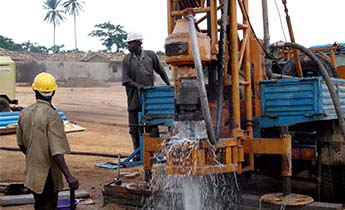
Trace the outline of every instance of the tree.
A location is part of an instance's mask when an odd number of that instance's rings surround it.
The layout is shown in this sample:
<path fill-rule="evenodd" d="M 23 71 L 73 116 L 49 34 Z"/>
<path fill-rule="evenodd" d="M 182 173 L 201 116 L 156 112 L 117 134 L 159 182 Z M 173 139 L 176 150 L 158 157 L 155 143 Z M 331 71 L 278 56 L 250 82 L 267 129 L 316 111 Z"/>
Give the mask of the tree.
<path fill-rule="evenodd" d="M 41 52 L 48 53 L 48 49 L 46 47 L 42 46 L 41 46 L 37 43 L 31 43 L 30 40 L 26 42 L 23 42 L 21 45 L 22 51 L 35 52 Z"/>
<path fill-rule="evenodd" d="M 69 14 L 69 15 L 73 15 L 74 19 L 74 29 L 75 45 L 75 49 L 77 49 L 77 42 L 76 21 L 76 16 L 80 15 L 79 14 L 79 12 L 83 11 L 83 4 L 86 3 L 82 1 L 78 2 L 78 0 L 68 0 L 63 3 L 63 7 L 65 8 L 65 12 Z"/>
<path fill-rule="evenodd" d="M 12 39 L 5 37 L 1 35 L 0 36 L 0 48 L 3 48 L 9 50 L 13 50 L 13 51 L 17 50 L 21 50 L 22 48 L 20 44 L 16 44 Z"/>
<path fill-rule="evenodd" d="M 162 51 L 160 50 L 155 53 L 160 56 L 164 56 L 166 54 Z"/>
<path fill-rule="evenodd" d="M 61 53 L 66 52 L 63 50 L 64 46 L 64 45 L 55 45 L 51 47 L 48 49 L 48 53 L 50 50 L 50 52 L 57 53 Z"/>
<path fill-rule="evenodd" d="M 47 22 L 51 24 L 53 24 L 54 31 L 53 32 L 53 47 L 56 46 L 55 39 L 55 34 L 56 26 L 60 24 L 60 21 L 64 21 L 65 19 L 64 14 L 63 16 L 64 11 L 60 9 L 59 9 L 61 2 L 61 0 L 44 0 L 43 5 L 43 7 L 46 11 L 47 9 L 46 17 L 45 15 L 44 21 Z"/>
<path fill-rule="evenodd" d="M 127 32 L 123 30 L 123 26 L 119 25 L 114 25 L 110 23 L 110 21 L 104 23 L 95 25 L 96 26 L 93 27 L 98 28 L 90 33 L 89 32 L 89 36 L 95 37 L 99 37 L 102 42 L 102 46 L 103 45 L 106 47 L 107 51 L 112 51 L 112 48 L 115 43 L 116 46 L 116 52 L 120 52 L 121 49 L 125 49 L 126 45 L 125 40 L 127 37 Z"/>
<path fill-rule="evenodd" d="M 39 45 L 38 43 L 33 43 L 29 40 L 20 44 L 16 43 L 11 39 L 0 35 L 0 48 L 3 48 L 12 51 L 19 51 L 36 52 L 40 52 L 47 53 L 48 51 L 47 47 Z"/>

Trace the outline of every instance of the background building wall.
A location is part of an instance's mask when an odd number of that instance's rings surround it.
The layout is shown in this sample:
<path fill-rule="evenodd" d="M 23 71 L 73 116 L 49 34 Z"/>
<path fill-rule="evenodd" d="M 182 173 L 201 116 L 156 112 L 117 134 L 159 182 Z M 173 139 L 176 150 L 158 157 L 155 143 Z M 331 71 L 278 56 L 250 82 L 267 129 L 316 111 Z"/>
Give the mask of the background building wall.
<path fill-rule="evenodd" d="M 47 72 L 53 74 L 57 81 L 61 84 L 67 83 L 77 79 L 82 79 L 101 83 L 114 82 L 121 82 L 122 74 L 122 62 L 74 62 L 52 61 L 16 61 L 16 82 L 23 83 L 32 82 L 35 76 L 40 72 Z M 162 64 L 166 71 L 171 81 L 173 74 L 169 66 L 164 63 Z M 161 81 L 159 76 L 155 75 L 156 80 L 157 78 L 157 82 Z"/>

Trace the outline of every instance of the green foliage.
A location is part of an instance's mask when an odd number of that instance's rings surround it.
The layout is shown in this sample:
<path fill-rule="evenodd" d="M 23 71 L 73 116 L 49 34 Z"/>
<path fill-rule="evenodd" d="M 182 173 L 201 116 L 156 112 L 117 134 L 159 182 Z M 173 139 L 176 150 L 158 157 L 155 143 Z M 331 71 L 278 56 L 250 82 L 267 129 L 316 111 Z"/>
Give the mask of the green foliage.
<path fill-rule="evenodd" d="M 80 11 L 81 13 L 83 10 L 83 4 L 85 4 L 85 2 L 84 1 L 72 0 L 67 0 L 63 3 L 63 7 L 65 8 L 65 13 L 71 15 L 76 16 L 74 15 L 78 16 Z"/>
<path fill-rule="evenodd" d="M 121 49 L 125 49 L 126 47 L 125 39 L 127 38 L 127 32 L 123 30 L 123 26 L 119 25 L 114 25 L 110 23 L 110 21 L 104 23 L 95 25 L 96 30 L 92 31 L 89 35 L 89 36 L 94 37 L 98 37 L 102 41 L 102 45 L 106 46 L 107 51 L 112 51 L 113 45 L 117 46 L 116 47 L 116 52 L 120 52 Z"/>
<path fill-rule="evenodd" d="M 57 53 L 62 53 L 66 51 L 63 50 L 64 46 L 65 45 L 55 45 L 51 47 L 48 49 L 48 52 Z"/>
<path fill-rule="evenodd" d="M 59 9 L 61 2 L 61 0 L 44 0 L 43 5 L 43 7 L 46 11 L 47 9 L 46 17 L 45 15 L 44 21 L 49 23 L 52 24 L 53 24 L 54 33 L 53 34 L 53 46 L 55 46 L 55 35 L 56 25 L 60 25 L 60 21 L 64 21 L 65 19 L 63 10 Z"/>
<path fill-rule="evenodd" d="M 1 35 L 0 36 L 0 48 L 2 48 L 10 50 L 21 50 L 21 46 L 20 44 L 16 44 L 12 39 L 5 37 Z"/>
<path fill-rule="evenodd" d="M 21 44 L 22 51 L 35 52 L 41 52 L 48 53 L 48 49 L 46 48 L 47 47 L 41 46 L 37 43 L 32 43 L 29 41 L 25 42 Z"/>
<path fill-rule="evenodd" d="M 60 21 L 64 21 L 65 19 L 63 10 L 59 9 L 61 2 L 61 0 L 44 0 L 43 5 L 43 7 L 46 11 L 47 9 L 46 17 L 45 15 L 44 21 L 53 24 L 55 28 L 55 26 L 60 24 Z"/>
<path fill-rule="evenodd" d="M 164 52 L 159 50 L 159 51 L 156 52 L 156 54 L 160 56 L 164 56 L 166 54 Z"/>
<path fill-rule="evenodd" d="M 48 51 L 47 47 L 41 46 L 37 43 L 31 43 L 30 41 L 24 42 L 21 44 L 16 43 L 11 39 L 0 35 L 0 48 L 3 48 L 12 51 L 18 51 L 37 52 L 43 52 L 47 53 Z"/>

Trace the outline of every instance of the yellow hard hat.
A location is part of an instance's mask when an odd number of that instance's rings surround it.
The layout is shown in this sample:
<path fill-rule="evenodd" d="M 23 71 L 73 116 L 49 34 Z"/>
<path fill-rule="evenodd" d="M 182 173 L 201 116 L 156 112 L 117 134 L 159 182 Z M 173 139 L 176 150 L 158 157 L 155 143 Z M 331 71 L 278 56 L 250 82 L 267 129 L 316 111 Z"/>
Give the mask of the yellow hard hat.
<path fill-rule="evenodd" d="M 57 86 L 54 76 L 48 73 L 43 72 L 39 74 L 35 77 L 32 87 L 33 89 L 42 92 L 52 92 L 56 90 Z"/>

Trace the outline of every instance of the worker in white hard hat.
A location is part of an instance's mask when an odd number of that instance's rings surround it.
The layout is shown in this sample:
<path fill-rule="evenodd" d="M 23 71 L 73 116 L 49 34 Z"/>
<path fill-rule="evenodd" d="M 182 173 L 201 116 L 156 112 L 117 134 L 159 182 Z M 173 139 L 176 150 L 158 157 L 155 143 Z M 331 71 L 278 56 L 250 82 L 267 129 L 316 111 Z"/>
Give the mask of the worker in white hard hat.
<path fill-rule="evenodd" d="M 43 72 L 37 75 L 34 80 L 32 87 L 36 97 L 36 103 L 33 104 L 21 111 L 18 122 L 17 131 L 17 142 L 21 150 L 25 155 L 24 183 L 33 193 L 35 202 L 34 207 L 35 210 L 57 209 L 58 191 L 63 190 L 63 184 L 62 173 L 70 187 L 76 189 L 79 187 L 79 182 L 70 172 L 67 166 L 64 158 L 64 154 L 70 153 L 70 149 L 64 129 L 63 121 L 52 105 L 51 102 L 57 88 L 55 78 L 51 74 Z"/>
<path fill-rule="evenodd" d="M 134 150 L 140 146 L 139 140 L 138 119 L 138 112 L 141 111 L 141 106 L 139 96 L 139 91 L 143 89 L 146 86 L 154 86 L 154 71 L 158 74 L 167 85 L 171 85 L 169 79 L 166 73 L 157 56 L 153 51 L 149 50 L 142 50 L 143 35 L 141 33 L 133 32 L 128 34 L 126 42 L 127 42 L 130 53 L 126 55 L 123 61 L 122 81 L 122 85 L 126 87 L 127 100 L 128 106 L 128 110 L 129 132 L 132 138 Z M 135 161 L 140 159 L 139 154 L 134 157 Z"/>

